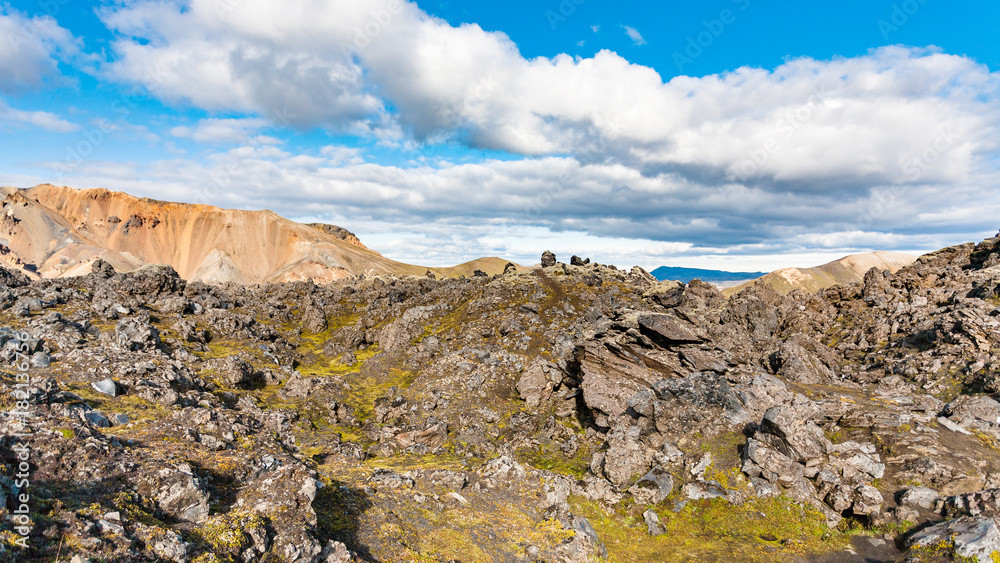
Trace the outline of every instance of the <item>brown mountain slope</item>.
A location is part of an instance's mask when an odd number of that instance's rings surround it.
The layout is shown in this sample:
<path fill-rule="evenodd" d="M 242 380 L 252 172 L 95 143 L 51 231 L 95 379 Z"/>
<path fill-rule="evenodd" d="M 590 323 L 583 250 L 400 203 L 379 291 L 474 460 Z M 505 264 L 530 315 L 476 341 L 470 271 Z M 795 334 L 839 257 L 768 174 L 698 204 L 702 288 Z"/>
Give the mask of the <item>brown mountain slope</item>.
<path fill-rule="evenodd" d="M 796 289 L 802 289 L 809 292 L 814 292 L 837 285 L 862 281 L 866 272 L 874 267 L 894 273 L 900 269 L 913 263 L 918 257 L 906 254 L 880 251 L 875 253 L 851 255 L 820 266 L 809 268 L 786 268 L 774 271 L 757 279 L 762 280 L 780 294 L 787 294 Z M 735 294 L 758 281 L 753 280 L 744 284 L 723 290 L 723 294 L 728 297 Z"/>
<path fill-rule="evenodd" d="M 477 268 L 489 274 L 501 273 L 507 261 L 497 258 L 482 259 L 450 268 L 428 268 L 393 261 L 364 246 L 350 231 L 332 225 L 295 223 L 270 211 L 227 210 L 205 205 L 164 202 L 101 189 L 80 190 L 41 184 L 30 189 L 2 188 L 4 197 L 0 211 L 0 260 L 35 277 L 52 278 L 87 273 L 94 258 L 102 258 L 121 271 L 129 271 L 150 263 L 170 264 L 185 279 L 219 283 L 226 282 L 250 283 L 312 279 L 320 283 L 362 273 L 376 274 L 423 275 L 428 269 L 440 276 L 470 275 Z"/>

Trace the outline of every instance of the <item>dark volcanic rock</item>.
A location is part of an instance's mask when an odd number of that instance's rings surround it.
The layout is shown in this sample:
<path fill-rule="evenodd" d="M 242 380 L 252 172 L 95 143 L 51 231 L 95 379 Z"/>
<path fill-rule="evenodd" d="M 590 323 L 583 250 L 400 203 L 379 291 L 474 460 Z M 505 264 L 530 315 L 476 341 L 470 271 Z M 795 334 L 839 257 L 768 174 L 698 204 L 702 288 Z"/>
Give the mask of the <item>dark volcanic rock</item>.
<path fill-rule="evenodd" d="M 148 319 L 136 317 L 132 317 L 122 320 L 115 326 L 115 335 L 118 346 L 129 351 L 139 351 L 155 349 L 160 343 L 159 330 L 150 324 Z"/>
<path fill-rule="evenodd" d="M 0 271 L 0 298 L 13 332 L 0 335 L 1 391 L 33 412 L 31 445 L 32 501 L 46 512 L 34 520 L 32 558 L 125 561 L 386 561 L 475 559 L 481 552 L 498 561 L 593 561 L 605 551 L 600 532 L 610 525 L 636 546 L 671 529 L 674 509 L 685 517 L 704 500 L 725 519 L 739 513 L 794 529 L 818 514 L 830 526 L 892 530 L 905 521 L 917 524 L 915 535 L 890 537 L 892 545 L 930 545 L 978 557 L 991 545 L 1000 503 L 1000 402 L 1000 238 L 930 253 L 896 274 L 873 270 L 858 284 L 783 296 L 758 283 L 728 299 L 707 283 L 658 282 L 640 268 L 622 271 L 575 257 L 561 267 L 550 252 L 542 258 L 546 269 L 458 279 L 365 275 L 320 285 L 308 282 L 246 286 L 187 283 L 166 267 L 119 274 L 101 260 L 82 278 L 29 281 Z M 17 475 L 16 422 L 9 416 L 0 427 L 0 474 Z M 764 536 L 773 559 L 797 558 L 815 538 Z M 725 554 L 707 546 L 704 558 L 740 559 L 761 545 L 727 537 Z M 780 495 L 815 511 L 781 508 L 757 499 Z M 156 217 L 128 218 L 132 235 L 154 227 Z M 13 479 L 0 479 L 8 511 L 17 497 Z M 635 529 L 620 517 L 628 510 L 646 525 Z M 609 543 L 610 557 L 628 559 L 621 546 Z M 670 548 L 662 543 L 664 558 L 691 558 Z M 579 512 L 603 509 L 600 525 Z M 30 383 L 13 367 L 23 361 Z M 717 533 L 708 525 L 695 540 Z"/>

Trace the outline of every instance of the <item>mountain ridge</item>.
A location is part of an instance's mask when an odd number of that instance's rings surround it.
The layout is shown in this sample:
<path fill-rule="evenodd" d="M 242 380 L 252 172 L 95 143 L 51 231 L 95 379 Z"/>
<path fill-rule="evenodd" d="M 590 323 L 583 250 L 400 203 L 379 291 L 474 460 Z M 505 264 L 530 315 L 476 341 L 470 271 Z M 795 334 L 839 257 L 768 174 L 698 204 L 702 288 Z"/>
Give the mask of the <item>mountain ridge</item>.
<path fill-rule="evenodd" d="M 779 269 L 740 285 L 723 290 L 723 295 L 729 297 L 759 282 L 768 286 L 780 294 L 787 294 L 795 290 L 800 289 L 811 293 L 839 285 L 844 285 L 862 281 L 867 271 L 872 268 L 876 268 L 894 273 L 906 266 L 913 264 L 919 257 L 908 254 L 884 251 L 878 251 L 873 253 L 849 255 L 822 265 L 808 268 L 791 267 Z"/>
<path fill-rule="evenodd" d="M 161 201 L 103 189 L 82 189 L 44 184 L 25 189 L 0 187 L 3 197 L 0 226 L 0 262 L 36 278 L 53 278 L 86 274 L 94 260 L 102 259 L 120 271 L 132 271 L 146 264 L 168 264 L 184 278 L 194 281 L 252 283 L 294 281 L 309 279 L 322 283 L 358 274 L 433 275 L 446 277 L 471 276 L 478 270 L 490 275 L 501 273 L 509 261 L 496 257 L 482 258 L 452 267 L 426 267 L 394 261 L 367 247 L 351 232 L 341 227 L 319 223 L 300 224 L 268 210 L 255 211 L 224 209 L 207 205 Z"/>

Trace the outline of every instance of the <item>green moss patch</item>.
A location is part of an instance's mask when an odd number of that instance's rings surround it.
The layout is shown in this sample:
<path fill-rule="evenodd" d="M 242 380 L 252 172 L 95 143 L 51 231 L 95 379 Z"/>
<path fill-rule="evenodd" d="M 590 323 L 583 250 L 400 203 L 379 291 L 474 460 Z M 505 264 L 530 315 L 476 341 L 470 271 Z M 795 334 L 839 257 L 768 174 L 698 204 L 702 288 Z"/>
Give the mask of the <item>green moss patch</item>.
<path fill-rule="evenodd" d="M 666 533 L 656 537 L 650 536 L 641 515 L 642 508 L 634 507 L 609 513 L 596 503 L 576 498 L 570 499 L 575 512 L 588 518 L 607 548 L 609 563 L 659 563 L 665 561 L 754 561 L 767 562 L 789 560 L 804 555 L 834 551 L 847 546 L 847 536 L 828 528 L 822 515 L 812 508 L 799 505 L 784 497 L 754 499 L 736 507 L 723 499 L 690 501 L 678 512 L 662 506 L 654 507 L 666 529 Z"/>

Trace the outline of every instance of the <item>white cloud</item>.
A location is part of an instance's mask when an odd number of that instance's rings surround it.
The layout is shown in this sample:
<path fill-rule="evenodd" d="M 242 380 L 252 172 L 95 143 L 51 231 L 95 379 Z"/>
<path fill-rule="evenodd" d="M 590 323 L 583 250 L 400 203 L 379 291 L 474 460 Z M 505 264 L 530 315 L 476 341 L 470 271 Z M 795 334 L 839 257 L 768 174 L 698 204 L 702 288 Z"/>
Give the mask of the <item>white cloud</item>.
<path fill-rule="evenodd" d="M 789 194 L 732 184 L 720 187 L 695 183 L 677 174 L 645 175 L 620 163 L 586 164 L 572 158 L 545 158 L 406 168 L 365 163 L 356 149 L 329 146 L 312 155 L 293 154 L 276 146 L 243 146 L 212 154 L 204 161 L 178 159 L 130 166 L 119 163 L 83 163 L 63 182 L 80 187 L 100 186 L 156 197 L 169 192 L 172 199 L 236 208 L 270 209 L 293 219 L 315 218 L 341 225 L 364 236 L 372 247 L 397 260 L 436 265 L 461 262 L 478 256 L 499 254 L 531 264 L 543 249 L 582 255 L 623 266 L 665 263 L 751 269 L 793 264 L 804 266 L 821 264 L 800 260 L 804 255 L 835 257 L 862 251 L 929 249 L 994 233 L 1000 203 L 978 187 L 952 191 L 945 200 L 934 186 L 911 187 L 899 203 L 873 213 L 874 199 L 867 194 Z M 979 186 L 995 185 L 998 176 L 980 178 Z M 937 210 L 936 216 L 920 218 L 920 210 Z"/>
<path fill-rule="evenodd" d="M 54 132 L 63 133 L 73 132 L 78 130 L 79 126 L 69 122 L 57 115 L 49 112 L 41 111 L 30 111 L 20 110 L 10 107 L 4 100 L 0 99 L 0 128 L 4 122 L 30 125 Z"/>
<path fill-rule="evenodd" d="M 185 101 L 203 109 L 254 112 L 280 125 L 348 127 L 354 122 L 367 120 L 383 111 L 380 100 L 368 91 L 372 88 L 364 82 L 363 69 L 350 57 L 351 35 L 372 16 L 365 2 L 329 2 L 314 0 L 292 4 L 278 4 L 262 0 L 248 0 L 228 10 L 228 4 L 210 0 L 193 0 L 186 6 L 140 0 L 116 10 L 109 8 L 102 12 L 105 23 L 123 34 L 113 45 L 119 57 L 110 67 L 114 77 L 144 85 L 151 93 L 168 101 Z"/>
<path fill-rule="evenodd" d="M 1000 135 L 1000 75 L 968 58 L 927 49 L 887 46 L 856 58 L 792 59 L 774 69 L 740 68 L 724 74 L 664 79 L 654 69 L 635 64 L 608 50 L 587 59 L 565 55 L 525 59 L 508 36 L 469 24 L 455 27 L 422 11 L 415 3 L 392 0 L 307 0 L 283 4 L 262 0 L 242 0 L 235 10 L 213 0 L 192 0 L 182 3 L 135 0 L 103 9 L 101 18 L 118 32 L 107 72 L 120 80 L 141 85 L 158 98 L 244 119 L 213 118 L 175 128 L 171 134 L 201 142 L 242 145 L 198 160 L 172 160 L 141 167 L 88 164 L 76 170 L 78 185 L 101 185 L 156 195 L 237 207 L 271 208 L 292 216 L 327 215 L 389 233 L 430 231 L 422 246 L 405 247 L 441 257 L 473 256 L 497 247 L 496 232 L 521 240 L 511 252 L 560 236 L 642 241 L 642 246 L 622 245 L 622 256 L 707 253 L 726 257 L 892 247 L 896 249 L 926 248 L 988 229 L 1000 209 L 995 193 Z M 363 136 L 403 154 L 421 143 L 456 143 L 526 156 L 525 160 L 450 164 L 414 152 L 411 167 L 381 166 L 365 161 L 360 153 L 336 147 L 305 155 L 291 155 L 276 137 L 259 133 L 290 126 Z M 32 69 L 55 65 L 51 49 Z M 468 246 L 457 247 L 448 232 Z"/>
<path fill-rule="evenodd" d="M 525 59 L 506 35 L 468 24 L 456 28 L 421 11 L 415 4 L 392 0 L 299 2 L 293 10 L 262 0 L 245 0 L 238 9 L 219 15 L 215 1 L 193 0 L 183 12 L 174 5 L 139 1 L 106 13 L 105 20 L 126 35 L 115 44 L 121 58 L 111 66 L 119 77 L 141 83 L 164 99 L 185 99 L 208 110 L 251 111 L 273 122 L 326 127 L 375 137 L 397 147 L 411 131 L 418 139 L 457 140 L 471 146 L 529 155 L 574 154 L 586 161 L 619 162 L 647 173 L 676 172 L 708 184 L 736 182 L 780 191 L 863 190 L 878 184 L 961 181 L 997 150 L 1000 115 L 1000 76 L 970 59 L 929 50 L 887 46 L 860 57 L 821 61 L 805 58 L 788 61 L 772 71 L 750 68 L 699 78 L 680 76 L 666 82 L 651 68 L 633 64 L 609 50 L 583 60 L 566 55 Z M 939 143 L 942 136 L 949 139 L 942 152 L 948 153 L 929 173 L 914 177 L 914 159 Z"/>
<path fill-rule="evenodd" d="M 645 45 L 648 43 L 646 41 L 638 30 L 632 27 L 623 25 L 622 27 L 628 37 L 633 41 L 634 45 L 639 46 Z"/>
<path fill-rule="evenodd" d="M 78 42 L 69 31 L 61 27 L 51 17 L 43 16 L 29 18 L 0 4 L 0 77 L 0 92 L 13 93 L 42 86 L 46 80 L 55 80 L 61 77 L 58 67 L 58 61 L 63 58 L 77 54 L 79 49 Z"/>
<path fill-rule="evenodd" d="M 210 118 L 200 120 L 194 127 L 184 126 L 176 126 L 169 131 L 173 137 L 188 138 L 201 143 L 212 143 L 235 144 L 246 143 L 249 139 L 253 138 L 255 133 L 268 126 L 268 121 L 262 118 L 233 118 L 227 119 Z M 274 137 L 259 137 L 263 141 L 272 140 Z"/>
<path fill-rule="evenodd" d="M 364 159 L 360 148 L 330 145 L 321 147 L 320 154 L 326 157 L 330 163 L 334 165 L 345 164 L 349 164 L 356 165 L 364 163 Z"/>

